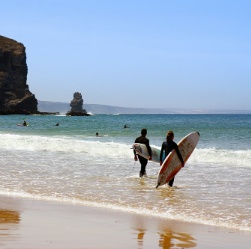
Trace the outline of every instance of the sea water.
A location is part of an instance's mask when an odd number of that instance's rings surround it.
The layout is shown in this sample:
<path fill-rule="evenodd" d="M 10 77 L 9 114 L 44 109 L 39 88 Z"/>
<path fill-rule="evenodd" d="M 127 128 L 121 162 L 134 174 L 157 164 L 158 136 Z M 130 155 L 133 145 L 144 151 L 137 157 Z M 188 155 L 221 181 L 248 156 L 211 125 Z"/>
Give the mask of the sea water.
<path fill-rule="evenodd" d="M 181 115 L 96 115 L 84 117 L 52 116 L 22 116 L 18 115 L 0 116 L 0 194 L 61 202 L 82 205 L 87 205 L 118 210 L 169 219 L 174 219 L 241 230 L 251 232 L 251 115 Z M 179 142 L 184 136 L 193 131 L 198 131 L 201 135 L 198 145 L 184 167 L 175 178 L 174 187 L 162 186 L 156 189 L 159 164 L 148 161 L 147 170 L 147 176 L 141 179 L 138 175 L 140 167 L 139 162 L 134 162 L 133 152 L 131 147 L 142 128 L 147 128 L 150 144 L 160 147 L 168 130 L 173 130 L 175 134 L 174 141 Z M 29 126 L 25 127 L 17 124 L 22 124 L 25 119 Z M 95 136 L 97 131 L 101 137 Z M 131 128 L 124 128 L 125 124 Z M 59 122 L 59 126 L 54 125 Z"/>

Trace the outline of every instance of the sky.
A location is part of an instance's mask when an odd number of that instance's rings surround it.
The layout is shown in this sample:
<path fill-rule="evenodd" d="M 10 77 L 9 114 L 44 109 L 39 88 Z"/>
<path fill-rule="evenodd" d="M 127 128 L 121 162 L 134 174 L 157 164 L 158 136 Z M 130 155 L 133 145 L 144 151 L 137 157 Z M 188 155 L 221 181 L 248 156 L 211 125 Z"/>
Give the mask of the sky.
<path fill-rule="evenodd" d="M 28 70 L 27 83 L 31 92 L 41 101 L 70 102 L 73 98 L 74 92 L 81 92 L 85 104 L 98 104 L 124 107 L 147 108 L 178 108 L 220 110 L 251 110 L 251 4 L 250 0 L 89 0 L 0 0 L 1 18 L 0 35 L 13 39 L 24 44 L 26 51 Z"/>

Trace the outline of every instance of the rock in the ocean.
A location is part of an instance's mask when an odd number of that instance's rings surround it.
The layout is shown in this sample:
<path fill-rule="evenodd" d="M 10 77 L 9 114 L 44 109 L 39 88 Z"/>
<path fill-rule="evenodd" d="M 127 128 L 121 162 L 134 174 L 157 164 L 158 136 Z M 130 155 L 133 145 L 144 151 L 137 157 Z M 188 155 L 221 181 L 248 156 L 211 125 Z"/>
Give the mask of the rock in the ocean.
<path fill-rule="evenodd" d="M 71 111 L 68 112 L 67 115 L 72 116 L 89 116 L 90 114 L 89 115 L 85 109 L 83 109 L 83 101 L 84 103 L 82 96 L 82 94 L 78 92 L 75 92 L 73 96 L 74 97 L 72 101 L 71 102 L 70 107 L 71 105 Z"/>
<path fill-rule="evenodd" d="M 72 101 L 71 102 L 70 107 L 71 105 L 71 111 L 74 112 L 82 112 L 83 110 L 83 101 L 84 103 L 82 96 L 82 94 L 78 92 L 75 92 L 73 96 L 74 97 Z"/>

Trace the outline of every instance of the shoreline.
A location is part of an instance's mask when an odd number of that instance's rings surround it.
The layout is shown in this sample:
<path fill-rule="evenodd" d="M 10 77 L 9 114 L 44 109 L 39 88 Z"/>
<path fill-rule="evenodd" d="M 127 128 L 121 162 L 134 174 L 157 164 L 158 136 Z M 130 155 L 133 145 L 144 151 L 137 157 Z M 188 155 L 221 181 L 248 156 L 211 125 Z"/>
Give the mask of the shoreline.
<path fill-rule="evenodd" d="M 101 114 L 108 114 L 112 115 L 117 114 L 156 114 L 251 114 L 251 110 L 242 110 L 220 109 L 211 109 L 189 108 L 161 108 L 153 107 L 155 108 L 132 107 L 128 107 L 116 106 L 97 104 L 89 104 L 85 103 L 83 107 L 86 111 L 92 113 L 96 115 Z M 44 112 L 54 112 L 67 113 L 69 110 L 69 103 L 65 102 L 60 102 L 46 101 L 38 100 L 38 110 Z"/>
<path fill-rule="evenodd" d="M 216 248 L 232 249 L 239 248 L 246 249 L 250 248 L 251 241 L 251 237 L 249 232 L 205 225 L 164 219 L 102 208 L 85 206 L 77 204 L 69 204 L 18 197 L 13 197 L 0 195 L 0 246 L 4 248 L 15 249 L 40 249 L 44 248 L 63 249 L 76 249 L 85 248 L 92 249 L 107 248 L 111 249 L 124 248 L 140 248 L 144 249 L 161 248 L 192 248 L 203 249 Z"/>

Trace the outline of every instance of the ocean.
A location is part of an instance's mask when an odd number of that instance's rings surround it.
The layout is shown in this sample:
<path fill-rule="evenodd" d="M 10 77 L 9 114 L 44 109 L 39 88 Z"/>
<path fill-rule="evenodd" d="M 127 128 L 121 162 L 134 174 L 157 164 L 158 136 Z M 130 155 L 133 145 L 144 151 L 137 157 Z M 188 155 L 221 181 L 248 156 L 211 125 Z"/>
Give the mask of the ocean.
<path fill-rule="evenodd" d="M 62 115 L 35 116 L 22 116 L 18 115 L 0 116 L 0 194 L 4 195 L 67 203 L 74 205 L 85 205 L 111 209 L 145 215 L 228 228 L 251 232 L 251 115 L 203 115 L 164 114 L 160 115 L 121 115 L 96 115 L 84 117 L 70 117 Z M 175 178 L 174 187 L 162 186 L 156 189 L 157 178 L 159 164 L 149 161 L 147 168 L 147 177 L 139 178 L 140 163 L 134 161 L 133 152 L 131 147 L 142 128 L 147 128 L 150 144 L 160 147 L 168 130 L 173 130 L 175 135 L 174 141 L 178 143 L 184 136 L 193 131 L 198 131 L 201 136 L 196 148 L 184 167 Z M 27 127 L 19 126 L 24 120 L 28 123 Z M 101 137 L 95 136 L 97 131 Z M 61 125 L 55 127 L 56 122 Z M 125 129 L 124 125 L 131 127 Z"/>

